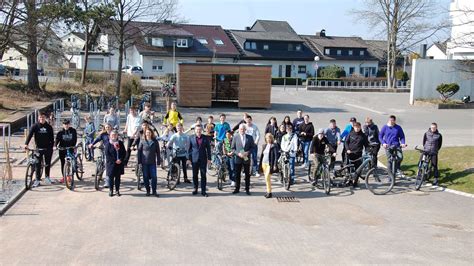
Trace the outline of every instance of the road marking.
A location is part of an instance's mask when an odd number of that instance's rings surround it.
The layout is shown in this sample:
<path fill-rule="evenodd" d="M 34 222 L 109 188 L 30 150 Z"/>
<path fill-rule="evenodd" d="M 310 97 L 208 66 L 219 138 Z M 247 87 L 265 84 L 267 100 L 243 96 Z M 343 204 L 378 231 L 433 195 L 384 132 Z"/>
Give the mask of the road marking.
<path fill-rule="evenodd" d="M 381 112 L 370 108 L 365 107 L 352 104 L 347 104 L 347 103 L 344 105 L 349 106 L 356 108 L 361 109 L 375 113 L 382 115 L 386 115 L 386 113 L 385 112 Z"/>

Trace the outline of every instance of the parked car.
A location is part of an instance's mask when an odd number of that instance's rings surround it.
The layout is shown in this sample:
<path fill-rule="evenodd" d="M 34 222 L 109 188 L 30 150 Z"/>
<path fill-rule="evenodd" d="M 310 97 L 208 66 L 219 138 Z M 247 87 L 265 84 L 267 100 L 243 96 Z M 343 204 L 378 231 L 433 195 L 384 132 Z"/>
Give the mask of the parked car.
<path fill-rule="evenodd" d="M 143 75 L 143 70 L 141 66 L 134 66 L 128 65 L 123 68 L 122 67 L 122 72 L 126 73 L 140 77 L 144 76 Z"/>
<path fill-rule="evenodd" d="M 0 76 L 4 76 L 6 73 L 6 67 L 4 65 L 0 64 Z"/>

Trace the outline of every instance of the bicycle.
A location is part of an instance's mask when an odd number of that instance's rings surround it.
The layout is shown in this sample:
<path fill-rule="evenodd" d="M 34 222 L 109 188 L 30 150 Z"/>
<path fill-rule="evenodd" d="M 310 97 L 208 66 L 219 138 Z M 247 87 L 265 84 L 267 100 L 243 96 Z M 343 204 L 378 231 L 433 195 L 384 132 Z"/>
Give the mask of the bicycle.
<path fill-rule="evenodd" d="M 210 144 L 214 146 L 212 150 L 211 157 L 211 163 L 207 165 L 207 172 L 208 174 L 213 176 L 217 176 L 218 172 L 218 170 L 220 167 L 222 163 L 220 159 L 221 151 L 220 149 L 221 145 Z"/>
<path fill-rule="evenodd" d="M 330 193 L 331 187 L 331 183 L 329 166 L 331 159 L 331 154 L 325 153 L 325 155 L 321 155 L 315 154 L 316 157 L 315 160 L 319 160 L 319 163 L 317 168 L 312 172 L 312 176 L 310 181 L 314 180 L 313 185 L 319 188 L 321 188 L 321 186 L 317 185 L 318 179 L 322 181 L 322 187 L 328 196 Z M 311 163 L 310 163 L 308 171 L 311 171 Z M 320 178 L 317 177 L 319 176 Z"/>
<path fill-rule="evenodd" d="M 137 177 L 137 189 L 140 190 L 141 190 L 143 184 L 142 180 L 143 176 L 143 172 L 142 165 L 137 162 L 134 169 L 136 177 Z"/>
<path fill-rule="evenodd" d="M 39 171 L 40 171 L 39 175 L 41 178 L 44 166 L 43 160 L 40 161 L 40 151 L 45 151 L 48 149 L 43 149 L 39 148 L 33 149 L 27 148 L 28 155 L 27 156 L 27 166 L 25 176 L 25 188 L 26 190 L 30 190 L 32 186 L 33 182 L 33 177 L 35 173 L 36 169 L 36 168 L 40 163 Z"/>
<path fill-rule="evenodd" d="M 291 185 L 290 175 L 289 171 L 290 167 L 289 162 L 289 152 L 285 152 L 283 150 L 278 161 L 278 164 L 280 176 L 283 187 L 287 190 L 289 190 Z"/>
<path fill-rule="evenodd" d="M 295 163 L 298 164 L 302 164 L 304 161 L 304 153 L 303 140 L 300 136 L 298 139 L 298 147 L 296 152 L 296 156 Z"/>
<path fill-rule="evenodd" d="M 160 149 L 160 154 L 163 159 L 161 161 L 161 165 L 160 165 L 163 170 L 170 166 L 170 160 L 167 148 L 166 149 L 167 141 L 163 141 L 163 144 Z"/>
<path fill-rule="evenodd" d="M 385 172 L 379 171 L 378 172 L 379 168 L 375 167 L 370 170 L 367 175 L 365 182 L 366 186 L 373 194 L 378 195 L 383 195 L 389 192 L 393 189 L 395 182 L 395 175 L 392 173 L 396 173 L 395 169 L 396 163 L 399 159 L 397 155 L 397 147 L 392 147 L 387 150 L 389 150 L 389 156 L 388 161 L 392 161 L 392 169 L 387 169 L 387 175 Z"/>
<path fill-rule="evenodd" d="M 100 183 L 102 180 L 103 174 L 105 170 L 105 156 L 104 151 L 103 153 L 104 148 L 103 146 L 97 147 L 92 146 L 93 149 L 100 149 L 99 156 L 97 156 L 95 160 L 96 160 L 95 178 L 94 183 L 95 189 L 98 191 L 100 188 Z"/>
<path fill-rule="evenodd" d="M 433 153 L 426 151 L 415 146 L 415 150 L 419 151 L 421 154 L 418 164 L 418 169 L 416 178 L 415 183 L 415 190 L 419 190 L 421 187 L 424 181 L 429 179 L 431 175 L 432 171 L 432 163 L 431 158 L 432 160 Z"/>
<path fill-rule="evenodd" d="M 181 149 L 177 148 L 173 148 L 171 154 L 172 159 L 171 160 L 171 164 L 169 165 L 169 169 L 167 175 L 167 186 L 169 190 L 173 190 L 176 186 L 179 181 L 180 178 L 181 168 L 180 160 L 177 159 L 177 155 Z"/>
<path fill-rule="evenodd" d="M 80 153 L 75 152 L 71 152 L 71 150 L 76 148 L 79 146 L 72 146 L 70 147 L 58 147 L 58 151 L 66 150 L 65 163 L 63 169 L 63 176 L 66 187 L 70 190 L 74 190 L 74 176 L 75 174 L 78 180 L 82 180 L 84 172 L 83 170 L 82 157 Z"/>
<path fill-rule="evenodd" d="M 81 138 L 82 139 L 81 146 L 83 151 L 84 159 L 88 161 L 92 159 L 89 153 L 89 149 L 87 144 L 86 141 L 86 135 L 82 135 Z"/>
<path fill-rule="evenodd" d="M 224 155 L 220 155 L 219 158 L 220 161 L 219 166 L 217 170 L 217 188 L 220 190 L 222 190 L 226 181 L 226 178 L 228 174 L 227 163 L 228 157 Z"/>

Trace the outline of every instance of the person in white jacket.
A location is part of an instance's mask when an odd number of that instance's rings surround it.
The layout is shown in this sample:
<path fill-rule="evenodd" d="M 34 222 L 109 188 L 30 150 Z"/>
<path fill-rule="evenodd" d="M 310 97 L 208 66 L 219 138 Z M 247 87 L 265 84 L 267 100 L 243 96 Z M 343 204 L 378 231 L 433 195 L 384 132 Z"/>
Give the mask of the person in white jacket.
<path fill-rule="evenodd" d="M 258 177 L 260 176 L 257 170 L 258 170 L 258 163 L 257 158 L 258 148 L 258 144 L 260 137 L 260 133 L 258 127 L 253 123 L 251 115 L 247 115 L 246 119 L 246 134 L 252 136 L 253 140 L 254 140 L 255 146 L 251 151 L 252 167 L 252 174 L 250 175 Z"/>
<path fill-rule="evenodd" d="M 297 135 L 293 132 L 293 127 L 290 123 L 286 127 L 287 134 L 286 134 L 282 137 L 281 150 L 283 152 L 287 152 L 289 153 L 289 157 L 290 173 L 291 184 L 295 184 L 295 169 L 296 153 L 298 146 L 298 139 Z"/>

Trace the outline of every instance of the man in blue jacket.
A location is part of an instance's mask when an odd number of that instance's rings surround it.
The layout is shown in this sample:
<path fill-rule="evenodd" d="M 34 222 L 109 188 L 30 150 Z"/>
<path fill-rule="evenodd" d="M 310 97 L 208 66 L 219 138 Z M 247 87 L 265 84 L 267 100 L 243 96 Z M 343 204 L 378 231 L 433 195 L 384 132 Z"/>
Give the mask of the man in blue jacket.
<path fill-rule="evenodd" d="M 396 117 L 393 115 L 391 115 L 387 124 L 383 126 L 379 134 L 379 138 L 380 142 L 385 149 L 386 150 L 387 158 L 389 157 L 388 148 L 393 147 L 397 148 L 397 157 L 401 159 L 397 161 L 396 167 L 397 171 L 400 171 L 400 166 L 403 159 L 403 154 L 401 148 L 407 147 L 405 140 L 405 136 L 402 128 L 396 122 Z M 392 163 L 388 162 L 389 169 L 391 169 L 391 164 Z"/>
<path fill-rule="evenodd" d="M 190 136 L 189 140 L 190 144 L 189 153 L 189 159 L 192 164 L 194 190 L 191 194 L 196 195 L 198 190 L 198 175 L 200 171 L 201 177 L 201 194 L 205 197 L 209 197 L 206 191 L 207 181 L 206 173 L 207 167 L 211 160 L 211 154 L 210 141 L 209 137 L 202 135 L 203 130 L 201 125 L 196 125 L 195 130 L 195 135 Z"/>

